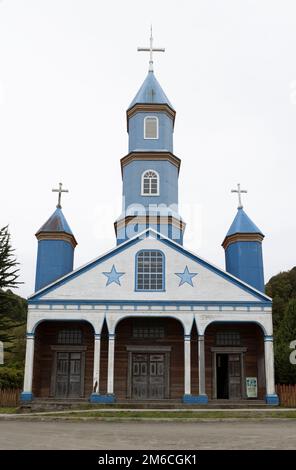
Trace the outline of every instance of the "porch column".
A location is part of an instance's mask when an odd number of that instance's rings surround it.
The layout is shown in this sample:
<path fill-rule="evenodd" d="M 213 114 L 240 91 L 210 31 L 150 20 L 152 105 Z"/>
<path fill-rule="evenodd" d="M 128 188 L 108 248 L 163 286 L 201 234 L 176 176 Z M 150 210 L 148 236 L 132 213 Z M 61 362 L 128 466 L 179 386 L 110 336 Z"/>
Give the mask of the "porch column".
<path fill-rule="evenodd" d="M 199 368 L 198 366 L 199 374 L 199 402 L 202 403 L 208 403 L 208 398 L 206 394 L 205 385 L 205 339 L 204 335 L 198 335 L 198 360 Z"/>
<path fill-rule="evenodd" d="M 184 335 L 184 395 L 190 395 L 191 393 L 191 336 L 189 335 Z"/>
<path fill-rule="evenodd" d="M 34 333 L 27 333 L 26 340 L 26 350 L 25 365 L 24 384 L 23 391 L 20 396 L 21 401 L 31 401 L 33 398 L 32 390 L 33 376 L 34 353 L 34 348 L 35 338 Z"/>
<path fill-rule="evenodd" d="M 277 395 L 275 390 L 274 367 L 274 355 L 273 340 L 273 336 L 265 335 L 264 338 L 264 343 L 265 365 L 266 389 L 266 395 L 265 399 L 267 404 L 272 405 L 279 405 L 279 399 Z"/>
<path fill-rule="evenodd" d="M 114 358 L 115 334 L 109 334 L 108 345 L 108 366 L 107 389 L 107 394 L 99 394 L 100 386 L 100 354 L 101 338 L 100 334 L 95 334 L 94 349 L 94 358 L 93 381 L 93 392 L 89 399 L 91 403 L 112 403 L 115 401 L 114 388 Z"/>
<path fill-rule="evenodd" d="M 94 355 L 93 376 L 93 393 L 95 393 L 99 394 L 100 384 L 100 357 L 101 339 L 101 335 L 99 334 L 95 334 L 94 341 Z"/>
<path fill-rule="evenodd" d="M 114 360 L 115 340 L 115 334 L 109 334 L 108 349 L 108 369 L 107 390 L 107 394 L 110 395 L 114 395 Z"/>

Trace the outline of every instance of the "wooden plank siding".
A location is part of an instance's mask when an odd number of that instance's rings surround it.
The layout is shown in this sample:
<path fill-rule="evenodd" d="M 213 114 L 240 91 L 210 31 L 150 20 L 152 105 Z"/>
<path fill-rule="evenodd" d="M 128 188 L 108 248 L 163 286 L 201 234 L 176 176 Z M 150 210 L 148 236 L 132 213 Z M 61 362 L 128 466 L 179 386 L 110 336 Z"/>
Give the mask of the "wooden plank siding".
<path fill-rule="evenodd" d="M 205 336 L 205 357 L 206 379 L 206 392 L 209 399 L 213 399 L 213 370 L 214 364 L 212 364 L 213 358 L 211 348 L 216 347 L 216 336 L 217 332 L 228 331 L 236 331 L 240 332 L 241 342 L 240 346 L 248 349 L 244 354 L 244 373 L 245 377 L 258 377 L 258 398 L 263 400 L 265 393 L 264 353 L 264 347 L 263 334 L 261 328 L 255 324 L 251 324 L 234 323 L 224 324 L 214 323 L 207 328 Z M 226 346 L 224 350 L 228 350 Z"/>
<path fill-rule="evenodd" d="M 33 395 L 36 397 L 50 397 L 50 390 L 52 370 L 54 356 L 54 352 L 51 348 L 51 346 L 57 345 L 58 330 L 74 329 L 78 328 L 82 330 L 82 345 L 87 347 L 85 354 L 85 377 L 84 396 L 87 397 L 92 393 L 93 383 L 93 365 L 94 343 L 94 334 L 92 326 L 85 322 L 64 322 L 43 322 L 38 326 L 36 330 L 33 381 Z"/>
<path fill-rule="evenodd" d="M 143 319 L 143 325 L 147 326 L 152 325 L 160 325 L 164 327 L 165 334 L 165 338 L 133 338 L 133 319 L 129 318 L 120 322 L 116 328 L 115 351 L 115 374 L 114 389 L 116 397 L 120 400 L 126 399 L 128 395 L 127 385 L 128 383 L 128 355 L 127 346 L 154 346 L 157 350 L 157 346 L 167 346 L 171 348 L 170 354 L 169 379 L 169 398 L 174 399 L 181 399 L 184 393 L 184 338 L 183 327 L 179 321 L 170 318 L 164 319 L 151 319 L 147 318 Z M 137 318 L 137 325 L 139 321 Z"/>
<path fill-rule="evenodd" d="M 118 401 L 128 399 L 128 355 L 127 346 L 137 346 L 170 347 L 169 376 L 169 398 L 179 400 L 184 396 L 184 333 L 182 324 L 173 318 L 146 318 L 141 320 L 145 326 L 154 325 L 164 326 L 165 334 L 163 338 L 133 338 L 133 325 L 135 320 L 139 324 L 139 319 L 128 318 L 123 320 L 117 325 L 115 340 L 114 382 L 114 392 Z M 39 325 L 36 330 L 33 383 L 33 393 L 35 397 L 50 397 L 50 390 L 54 353 L 51 347 L 57 344 L 58 331 L 62 329 L 74 329 L 81 328 L 83 333 L 83 345 L 87 348 L 85 352 L 85 378 L 84 395 L 87 399 L 92 392 L 94 334 L 91 325 L 85 322 L 64 322 L 44 322 Z M 258 398 L 263 399 L 265 394 L 264 353 L 263 335 L 259 326 L 255 324 L 244 324 L 234 323 L 224 324 L 214 323 L 207 328 L 205 336 L 206 393 L 211 400 L 213 397 L 213 375 L 212 352 L 211 348 L 216 346 L 216 332 L 221 331 L 239 330 L 241 338 L 241 347 L 248 349 L 244 354 L 245 361 L 244 368 L 244 376 L 258 377 Z M 100 380 L 99 394 L 107 394 L 108 342 L 108 331 L 105 323 L 101 335 Z M 196 328 L 193 326 L 191 337 L 191 391 L 192 395 L 198 395 L 198 344 Z"/>

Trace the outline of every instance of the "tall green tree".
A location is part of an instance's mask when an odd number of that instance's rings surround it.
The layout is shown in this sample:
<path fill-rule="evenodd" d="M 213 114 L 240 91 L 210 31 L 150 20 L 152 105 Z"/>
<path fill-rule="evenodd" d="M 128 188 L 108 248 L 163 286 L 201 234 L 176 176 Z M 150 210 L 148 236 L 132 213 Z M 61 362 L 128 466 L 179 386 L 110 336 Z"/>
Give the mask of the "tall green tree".
<path fill-rule="evenodd" d="M 0 289 L 17 287 L 21 283 L 17 281 L 19 274 L 18 263 L 14 255 L 15 250 L 11 247 L 10 240 L 10 234 L 7 226 L 0 229 Z"/>
<path fill-rule="evenodd" d="M 275 355 L 276 377 L 277 383 L 296 384 L 296 365 L 291 362 L 290 358 L 292 350 L 290 347 L 291 342 L 296 341 L 296 299 L 291 299 L 288 303 L 283 317 L 281 321 L 276 335 L 275 346 Z"/>
<path fill-rule="evenodd" d="M 283 318 L 288 302 L 292 299 L 296 299 L 296 266 L 289 271 L 281 272 L 275 276 L 272 277 L 266 285 L 266 294 L 273 298 L 273 319 L 275 334 L 276 334 L 279 328 L 281 321 Z"/>
<path fill-rule="evenodd" d="M 270 279 L 266 286 L 266 292 L 273 300 L 273 305 L 272 309 L 273 313 L 275 356 L 275 373 L 277 383 L 296 383 L 296 365 L 290 364 L 290 356 L 291 352 L 290 345 L 291 341 L 296 340 L 296 266 L 289 271 L 282 272 Z"/>
<path fill-rule="evenodd" d="M 14 295 L 9 289 L 12 288 L 17 288 L 21 284 L 18 280 L 19 272 L 18 264 L 14 252 L 15 250 L 11 247 L 10 236 L 8 225 L 0 229 L 0 341 L 6 343 L 6 351 L 11 350 L 11 344 L 14 338 L 13 330 L 18 326 L 24 322 L 24 318 L 17 318 L 16 311 L 18 310 L 19 302 L 19 297 Z"/>

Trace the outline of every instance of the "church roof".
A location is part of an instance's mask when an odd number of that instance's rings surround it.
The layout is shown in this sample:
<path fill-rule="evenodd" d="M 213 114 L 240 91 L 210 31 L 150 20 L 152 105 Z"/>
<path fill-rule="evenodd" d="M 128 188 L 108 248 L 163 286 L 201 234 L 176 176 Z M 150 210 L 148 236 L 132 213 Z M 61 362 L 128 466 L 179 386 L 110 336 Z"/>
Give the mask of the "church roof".
<path fill-rule="evenodd" d="M 227 233 L 226 237 L 239 233 L 257 233 L 263 235 L 259 228 L 255 225 L 242 208 L 238 208 L 237 214 L 236 215 Z"/>
<path fill-rule="evenodd" d="M 183 255 L 196 262 L 220 276 L 220 277 L 241 288 L 252 295 L 256 297 L 259 302 L 265 301 L 270 302 L 271 300 L 268 296 L 243 282 L 243 281 L 217 267 L 186 249 L 182 246 L 151 228 L 147 228 L 143 232 L 115 247 L 111 250 L 59 279 L 41 289 L 29 297 L 29 303 L 39 302 L 43 296 L 50 292 L 74 279 L 107 260 L 112 259 L 112 263 L 115 263 L 115 256 L 121 253 L 136 244 L 141 242 L 148 237 L 155 239 L 155 243 L 163 244 L 173 249 L 181 256 Z M 104 297 L 106 294 L 104 285 L 104 287 Z M 159 306 L 159 299 L 156 301 Z M 130 303 L 131 299 L 126 300 Z M 114 298 L 111 302 L 115 302 Z M 151 302 L 151 300 L 147 300 L 147 302 Z"/>
<path fill-rule="evenodd" d="M 163 90 L 155 76 L 153 71 L 149 71 L 148 74 L 139 90 L 130 105 L 128 109 L 132 108 L 135 104 L 167 104 L 170 108 L 174 109 Z"/>
<path fill-rule="evenodd" d="M 60 232 L 67 233 L 73 236 L 73 234 L 69 225 L 61 209 L 62 208 L 57 208 L 54 212 L 46 222 L 42 226 L 37 232 L 37 234 L 41 233 L 42 232 Z"/>

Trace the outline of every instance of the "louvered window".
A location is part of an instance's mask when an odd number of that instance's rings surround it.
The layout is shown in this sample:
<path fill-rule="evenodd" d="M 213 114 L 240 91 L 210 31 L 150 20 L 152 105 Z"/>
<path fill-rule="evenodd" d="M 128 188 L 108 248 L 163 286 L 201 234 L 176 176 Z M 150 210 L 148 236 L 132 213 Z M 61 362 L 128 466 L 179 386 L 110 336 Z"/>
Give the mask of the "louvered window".
<path fill-rule="evenodd" d="M 144 139 L 158 139 L 158 118 L 153 116 L 146 116 L 144 120 Z"/>

